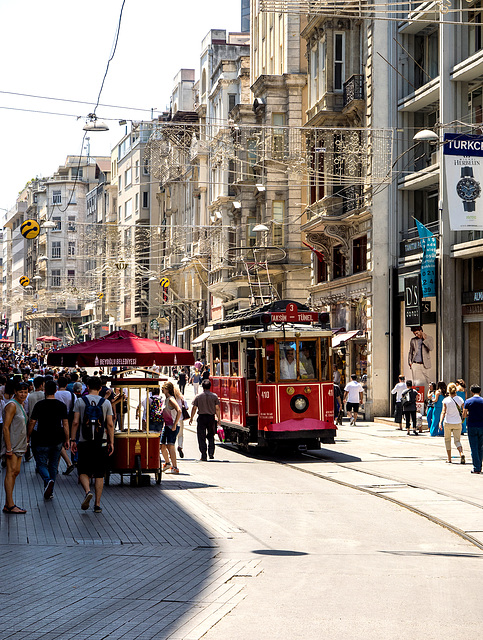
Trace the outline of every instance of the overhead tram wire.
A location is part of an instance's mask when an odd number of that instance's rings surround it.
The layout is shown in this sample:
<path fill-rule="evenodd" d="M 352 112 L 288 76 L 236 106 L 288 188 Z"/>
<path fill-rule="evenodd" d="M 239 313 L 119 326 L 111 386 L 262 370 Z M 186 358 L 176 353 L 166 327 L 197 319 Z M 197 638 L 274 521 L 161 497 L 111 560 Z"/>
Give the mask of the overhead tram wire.
<path fill-rule="evenodd" d="M 0 90 L 0 94 L 17 96 L 38 99 L 55 101 L 86 105 L 94 105 L 97 103 L 90 101 L 83 101 L 64 98 L 52 97 L 16 92 L 4 91 Z M 106 103 L 99 103 L 98 106 L 102 107 L 136 111 L 141 111 L 161 113 L 161 111 L 156 109 L 131 107 L 120 105 L 104 104 Z M 118 120 L 120 118 L 111 118 L 114 120 Z M 67 114 L 57 114 L 60 115 L 69 115 Z"/>
<path fill-rule="evenodd" d="M 119 38 L 123 12 L 126 0 L 123 0 L 122 3 L 119 15 L 114 44 L 109 58 L 107 64 L 93 112 L 94 120 L 96 117 L 96 113 L 100 100 L 111 61 L 112 61 L 115 55 Z M 75 193 L 75 189 L 78 179 L 80 166 L 82 162 L 82 152 L 84 148 L 85 141 L 88 131 L 84 131 L 84 134 L 82 138 L 81 150 L 79 155 L 79 159 L 76 173 L 70 196 L 64 209 L 59 208 L 59 212 L 65 212 L 71 203 Z M 56 206 L 54 203 L 52 210 L 52 216 Z"/>

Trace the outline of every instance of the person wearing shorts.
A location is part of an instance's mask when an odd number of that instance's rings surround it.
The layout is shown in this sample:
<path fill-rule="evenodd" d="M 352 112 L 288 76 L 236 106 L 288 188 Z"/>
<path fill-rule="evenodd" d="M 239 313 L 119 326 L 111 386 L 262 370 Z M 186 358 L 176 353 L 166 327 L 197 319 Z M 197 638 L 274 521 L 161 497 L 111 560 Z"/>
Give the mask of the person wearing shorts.
<path fill-rule="evenodd" d="M 88 395 L 77 399 L 74 408 L 74 417 L 70 442 L 73 454 L 78 453 L 77 467 L 80 483 L 85 493 L 81 506 L 82 510 L 87 510 L 93 497 L 90 487 L 90 477 L 95 478 L 95 497 L 94 512 L 101 513 L 100 502 L 104 484 L 104 477 L 108 467 L 108 459 L 114 450 L 114 430 L 112 405 L 109 401 L 100 397 L 101 381 L 97 376 L 87 379 Z M 104 427 L 102 440 L 86 440 L 78 425 L 82 425 L 86 406 L 84 398 L 91 404 L 98 404 L 102 401 L 101 407 L 103 412 Z"/>
<path fill-rule="evenodd" d="M 351 413 L 350 424 L 355 425 L 356 423 L 359 407 L 363 400 L 363 387 L 357 380 L 356 374 L 351 374 L 351 382 L 347 384 L 344 390 L 344 403 L 346 403 L 346 411 Z"/>
<path fill-rule="evenodd" d="M 175 446 L 180 427 L 179 422 L 182 416 L 181 410 L 176 400 L 174 389 L 174 385 L 170 382 L 165 382 L 162 387 L 162 391 L 165 396 L 165 401 L 163 407 L 163 420 L 164 424 L 161 435 L 161 452 L 165 461 L 161 470 L 166 471 L 171 468 L 171 474 L 179 474 L 177 463 Z"/>

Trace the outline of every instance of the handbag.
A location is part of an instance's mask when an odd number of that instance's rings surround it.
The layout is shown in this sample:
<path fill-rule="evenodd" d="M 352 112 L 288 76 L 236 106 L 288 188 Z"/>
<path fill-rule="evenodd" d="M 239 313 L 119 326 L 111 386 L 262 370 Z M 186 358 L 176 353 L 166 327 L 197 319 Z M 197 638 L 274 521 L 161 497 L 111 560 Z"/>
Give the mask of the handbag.
<path fill-rule="evenodd" d="M 183 404 L 182 409 L 182 418 L 185 419 L 189 419 L 190 417 L 190 415 L 186 407 Z"/>
<path fill-rule="evenodd" d="M 403 411 L 409 411 L 413 410 L 414 400 L 411 399 L 411 393 L 412 389 L 409 389 L 403 393 L 402 396 L 402 407 Z"/>
<path fill-rule="evenodd" d="M 463 411 L 459 404 L 457 403 L 456 402 L 454 398 L 452 396 L 452 399 L 457 407 L 458 411 L 459 414 L 461 419 L 463 418 Z"/>

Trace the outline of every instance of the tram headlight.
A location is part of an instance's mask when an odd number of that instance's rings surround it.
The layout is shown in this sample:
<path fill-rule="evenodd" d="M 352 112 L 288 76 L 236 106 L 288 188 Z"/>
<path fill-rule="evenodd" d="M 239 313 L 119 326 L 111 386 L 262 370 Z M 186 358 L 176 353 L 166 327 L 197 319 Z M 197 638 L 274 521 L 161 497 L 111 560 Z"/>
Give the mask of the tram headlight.
<path fill-rule="evenodd" d="M 297 413 L 303 413 L 307 410 L 309 406 L 309 402 L 308 398 L 300 394 L 296 394 L 298 395 L 293 396 L 290 402 L 290 406 L 293 411 Z"/>

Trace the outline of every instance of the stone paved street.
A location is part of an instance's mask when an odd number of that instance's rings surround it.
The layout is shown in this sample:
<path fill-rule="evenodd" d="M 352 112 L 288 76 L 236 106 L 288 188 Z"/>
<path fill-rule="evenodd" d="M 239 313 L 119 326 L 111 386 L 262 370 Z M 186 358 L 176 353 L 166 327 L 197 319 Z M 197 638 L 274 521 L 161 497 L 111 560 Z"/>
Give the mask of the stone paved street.
<path fill-rule="evenodd" d="M 0 516 L 0 592 L 4 603 L 0 614 L 0 639 L 123 640 L 146 639 L 213 640 L 246 638 L 350 638 L 466 638 L 479 632 L 482 549 L 401 506 L 419 498 L 418 508 L 479 537 L 482 498 L 469 467 L 443 465 L 442 441 L 424 436 L 412 440 L 394 432 L 390 426 L 371 424 L 341 428 L 337 445 L 320 450 L 316 458 L 286 457 L 281 465 L 267 458 L 248 456 L 218 444 L 215 462 L 199 463 L 194 433 L 186 430 L 185 457 L 180 463 L 180 476 L 165 474 L 161 485 L 134 489 L 114 475 L 102 498 L 103 514 L 80 510 L 82 493 L 75 474 L 59 477 L 54 500 L 45 503 L 33 462 L 23 464 L 16 488 L 16 502 L 29 510 L 26 516 Z M 401 505 L 382 500 L 377 493 L 396 495 Z M 459 611 L 463 620 L 454 624 Z"/>

